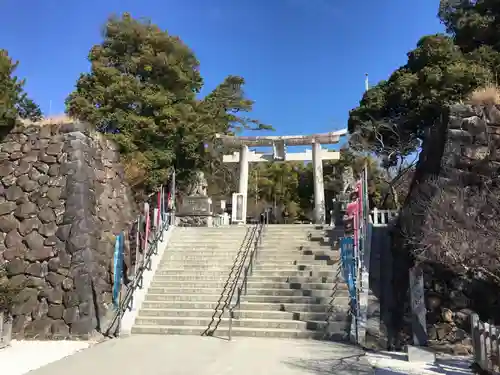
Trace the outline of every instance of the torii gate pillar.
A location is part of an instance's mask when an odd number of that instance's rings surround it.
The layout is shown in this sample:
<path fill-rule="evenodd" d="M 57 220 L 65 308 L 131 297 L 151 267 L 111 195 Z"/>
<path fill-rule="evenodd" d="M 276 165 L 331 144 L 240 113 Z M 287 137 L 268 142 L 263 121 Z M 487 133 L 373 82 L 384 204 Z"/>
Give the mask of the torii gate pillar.
<path fill-rule="evenodd" d="M 247 200 L 248 202 L 247 196 L 248 190 L 249 168 L 249 157 L 248 159 L 249 150 L 247 145 L 242 145 L 240 150 L 239 157 L 239 174 L 238 193 L 243 194 L 243 202 L 242 213 L 243 223 L 246 223 L 247 209 Z"/>
<path fill-rule="evenodd" d="M 317 224 L 324 224 L 326 219 L 325 210 L 325 204 L 324 185 L 323 172 L 322 153 L 321 144 L 315 141 L 312 145 L 312 156 L 314 188 L 314 222 Z"/>

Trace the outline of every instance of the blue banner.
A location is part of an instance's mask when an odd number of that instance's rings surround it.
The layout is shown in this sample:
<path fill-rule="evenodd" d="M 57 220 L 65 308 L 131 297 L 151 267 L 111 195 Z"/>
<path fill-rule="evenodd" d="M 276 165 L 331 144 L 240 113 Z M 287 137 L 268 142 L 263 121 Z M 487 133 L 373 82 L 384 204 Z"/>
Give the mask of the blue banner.
<path fill-rule="evenodd" d="M 342 237 L 340 240 L 341 264 L 344 279 L 348 287 L 349 292 L 351 300 L 355 301 L 356 299 L 355 261 L 354 250 L 354 239 L 351 235 L 347 237 Z"/>
<path fill-rule="evenodd" d="M 119 295 L 121 287 L 123 270 L 124 253 L 123 248 L 124 242 L 123 233 L 121 233 L 116 236 L 115 244 L 114 259 L 114 279 L 112 296 L 114 306 L 117 310 L 119 306 Z"/>

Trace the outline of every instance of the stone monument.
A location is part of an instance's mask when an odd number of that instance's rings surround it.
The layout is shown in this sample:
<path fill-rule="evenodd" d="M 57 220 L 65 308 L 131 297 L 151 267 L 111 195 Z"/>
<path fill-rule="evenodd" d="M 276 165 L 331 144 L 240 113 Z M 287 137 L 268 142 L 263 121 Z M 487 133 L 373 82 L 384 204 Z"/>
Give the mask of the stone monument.
<path fill-rule="evenodd" d="M 413 341 L 413 345 L 408 345 L 407 347 L 408 361 L 433 364 L 435 361 L 435 354 L 427 348 L 428 338 L 426 324 L 426 315 L 427 311 L 425 301 L 423 271 L 418 265 L 409 270 L 410 297 L 412 321 Z"/>
<path fill-rule="evenodd" d="M 207 182 L 203 172 L 201 171 L 197 171 L 193 182 L 189 187 L 187 197 L 183 198 L 178 212 L 176 216 L 176 222 L 177 226 L 188 226 L 193 227 L 208 226 L 212 226 L 213 210 L 211 198 L 207 196 Z"/>

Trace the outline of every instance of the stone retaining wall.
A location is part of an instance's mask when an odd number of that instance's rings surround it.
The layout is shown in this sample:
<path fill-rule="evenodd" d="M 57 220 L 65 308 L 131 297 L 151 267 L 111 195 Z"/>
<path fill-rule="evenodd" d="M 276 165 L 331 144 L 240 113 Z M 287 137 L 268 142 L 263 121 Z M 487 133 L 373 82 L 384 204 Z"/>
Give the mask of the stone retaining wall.
<path fill-rule="evenodd" d="M 5 262 L 9 279 L 12 285 L 24 287 L 17 297 L 13 312 L 14 317 L 13 330 L 15 337 L 57 338 L 84 337 L 104 327 L 110 312 L 112 280 L 112 265 L 115 234 L 125 229 L 135 216 L 135 207 L 128 187 L 123 181 L 123 171 L 119 163 L 119 156 L 112 144 L 93 132 L 82 123 L 37 126 L 31 125 L 15 128 L 0 145 L 0 262 Z"/>
<path fill-rule="evenodd" d="M 425 264 L 424 273 L 428 313 L 427 320 L 430 339 L 451 347 L 451 351 L 466 353 L 470 348 L 470 340 L 467 336 L 468 318 L 472 310 L 480 311 L 485 320 L 490 318 L 500 321 L 498 287 L 470 272 L 465 272 L 461 265 L 471 263 L 470 254 L 480 257 L 480 253 L 494 248 L 492 243 L 498 239 L 477 235 L 475 225 L 451 225 L 453 219 L 441 219 L 447 215 L 456 215 L 446 211 L 446 207 L 456 207 L 476 219 L 483 220 L 486 216 L 485 224 L 498 220 L 499 211 L 485 200 L 485 196 L 492 198 L 500 196 L 500 189 L 497 183 L 500 164 L 500 107 L 495 105 L 470 105 L 458 104 L 444 109 L 441 122 L 431 127 L 422 148 L 410 191 L 398 218 L 391 247 L 393 262 L 392 286 L 394 290 L 394 302 L 391 307 L 393 329 L 397 332 L 406 332 L 408 340 L 409 333 L 405 324 L 405 317 L 408 313 L 408 271 L 417 255 L 434 263 Z M 451 242 L 446 245 L 454 248 L 443 249 L 443 242 L 437 239 L 440 233 L 446 233 Z M 405 342 L 403 334 L 399 343 Z M 485 260 L 486 268 L 491 263 Z"/>

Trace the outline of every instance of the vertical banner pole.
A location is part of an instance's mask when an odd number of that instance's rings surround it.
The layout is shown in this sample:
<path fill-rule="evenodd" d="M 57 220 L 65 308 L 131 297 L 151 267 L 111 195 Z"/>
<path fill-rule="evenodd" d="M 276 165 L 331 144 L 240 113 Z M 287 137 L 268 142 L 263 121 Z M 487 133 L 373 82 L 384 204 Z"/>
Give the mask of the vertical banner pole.
<path fill-rule="evenodd" d="M 121 287 L 122 272 L 123 266 L 122 251 L 121 253 L 122 248 L 121 243 L 121 233 L 116 236 L 115 242 L 114 261 L 114 275 L 113 292 L 112 297 L 113 295 L 113 304 L 115 309 L 118 310 L 119 306 L 119 299 L 120 295 L 119 295 Z"/>
<path fill-rule="evenodd" d="M 121 305 L 122 297 L 122 283 L 124 279 L 124 270 L 123 266 L 125 259 L 124 260 L 125 239 L 125 235 L 122 231 L 119 235 L 119 252 L 120 256 L 119 263 L 119 270 L 118 268 L 119 273 L 118 300 L 119 310 Z M 122 311 L 119 311 L 119 318 L 117 324 L 117 335 L 119 335 L 121 329 Z"/>
<path fill-rule="evenodd" d="M 366 343 L 366 331 L 368 315 L 369 274 L 370 250 L 369 237 L 368 239 L 369 232 L 368 228 L 369 222 L 368 215 L 369 217 L 368 184 L 368 163 L 365 162 L 361 181 L 360 182 L 360 204 L 361 208 L 360 227 L 360 269 L 359 267 L 360 277 L 359 303 L 360 309 L 359 313 L 360 319 L 360 335 L 358 343 L 364 346 Z"/>
<path fill-rule="evenodd" d="M 156 221 L 156 225 L 157 229 L 160 229 L 160 225 L 161 209 L 161 188 L 157 193 L 157 210 Z"/>
<path fill-rule="evenodd" d="M 142 260 L 141 258 L 140 260 L 141 255 L 140 248 L 141 245 L 140 240 L 140 235 L 141 219 L 140 214 L 137 219 L 136 238 L 135 237 L 136 247 L 136 252 L 134 277 L 136 277 L 138 273 L 138 270 L 141 264 Z"/>
<path fill-rule="evenodd" d="M 171 225 L 175 225 L 176 201 L 176 173 L 175 169 L 173 169 L 171 186 L 170 199 L 172 200 L 171 217 Z"/>
<path fill-rule="evenodd" d="M 146 254 L 148 249 L 148 245 L 150 226 L 150 220 L 149 203 L 147 202 L 145 202 L 144 206 L 145 220 L 146 220 L 145 224 L 146 224 L 144 240 L 144 251 Z"/>

